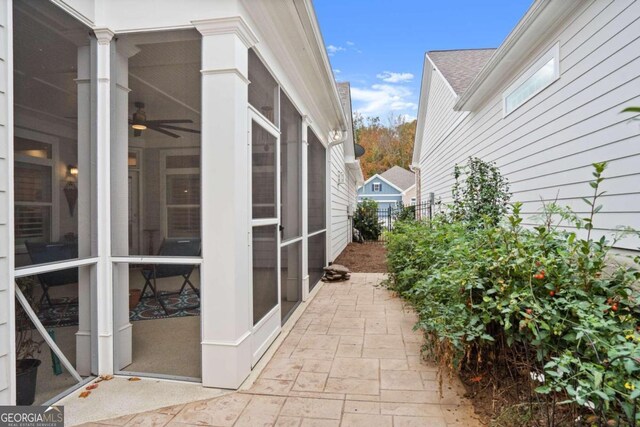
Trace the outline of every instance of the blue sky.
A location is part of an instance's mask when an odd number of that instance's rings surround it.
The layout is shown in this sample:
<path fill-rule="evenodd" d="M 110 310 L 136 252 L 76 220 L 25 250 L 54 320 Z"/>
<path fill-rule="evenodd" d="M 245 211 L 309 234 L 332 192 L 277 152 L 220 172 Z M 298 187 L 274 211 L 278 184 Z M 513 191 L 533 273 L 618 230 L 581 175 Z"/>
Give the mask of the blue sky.
<path fill-rule="evenodd" d="M 405 115 L 407 119 L 416 118 L 424 53 L 431 50 L 497 47 L 515 26 L 531 4 L 531 0 L 316 0 L 314 4 L 336 80 L 351 82 L 353 108 L 366 116 L 378 116 L 386 123 L 389 113 Z"/>

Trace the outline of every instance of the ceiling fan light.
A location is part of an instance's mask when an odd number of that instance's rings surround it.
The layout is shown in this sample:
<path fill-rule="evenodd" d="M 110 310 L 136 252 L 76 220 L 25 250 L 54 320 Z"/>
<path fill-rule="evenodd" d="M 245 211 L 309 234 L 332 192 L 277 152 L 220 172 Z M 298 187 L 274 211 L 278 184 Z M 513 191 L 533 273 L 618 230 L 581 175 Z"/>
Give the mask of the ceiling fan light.
<path fill-rule="evenodd" d="M 147 128 L 148 127 L 143 124 L 137 123 L 133 123 L 131 127 L 136 130 L 146 130 Z"/>

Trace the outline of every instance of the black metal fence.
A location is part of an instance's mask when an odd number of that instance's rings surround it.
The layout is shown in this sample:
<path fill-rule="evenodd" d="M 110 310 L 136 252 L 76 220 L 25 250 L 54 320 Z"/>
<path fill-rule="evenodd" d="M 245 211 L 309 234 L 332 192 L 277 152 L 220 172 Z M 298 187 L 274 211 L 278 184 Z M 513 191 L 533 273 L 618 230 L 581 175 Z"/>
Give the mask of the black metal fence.
<path fill-rule="evenodd" d="M 397 221 L 410 220 L 430 220 L 432 216 L 432 205 L 427 202 L 418 204 L 405 206 L 399 205 L 386 207 L 375 210 L 369 210 L 360 214 L 371 216 L 366 223 L 379 225 L 379 233 L 366 232 L 363 230 L 357 230 L 354 224 L 354 241 L 358 241 L 360 236 L 362 242 L 369 243 L 384 243 L 385 239 L 385 231 L 392 231 Z"/>

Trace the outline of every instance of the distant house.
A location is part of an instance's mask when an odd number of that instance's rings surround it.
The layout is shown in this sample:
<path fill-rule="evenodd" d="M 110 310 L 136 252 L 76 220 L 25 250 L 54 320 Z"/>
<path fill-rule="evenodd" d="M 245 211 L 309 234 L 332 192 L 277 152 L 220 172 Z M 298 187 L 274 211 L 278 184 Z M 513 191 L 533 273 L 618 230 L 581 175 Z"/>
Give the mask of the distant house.
<path fill-rule="evenodd" d="M 398 166 L 394 166 L 383 173 L 374 175 L 367 180 L 358 190 L 358 202 L 367 199 L 375 200 L 378 204 L 380 210 L 390 207 L 394 207 L 400 204 L 407 205 L 415 204 L 416 200 L 415 173 Z"/>
<path fill-rule="evenodd" d="M 640 105 L 640 41 L 639 37 L 640 2 L 623 0 L 610 2 L 569 0 L 565 1 L 536 0 L 521 20 L 498 49 L 470 49 L 428 52 L 425 57 L 412 168 L 417 173 L 418 201 L 428 201 L 431 194 L 444 203 L 450 202 L 454 164 L 466 162 L 471 155 L 495 163 L 509 180 L 512 200 L 522 202 L 523 225 L 534 225 L 543 203 L 557 200 L 582 215 L 588 208 L 581 199 L 591 196 L 592 162 L 609 161 L 602 189 L 607 192 L 600 200 L 603 207 L 596 218 L 594 234 L 611 236 L 618 225 L 640 228 L 640 140 L 638 123 L 630 121 L 632 114 L 622 113 L 623 108 Z M 617 247 L 637 250 L 640 240 L 637 236 L 618 241 Z"/>

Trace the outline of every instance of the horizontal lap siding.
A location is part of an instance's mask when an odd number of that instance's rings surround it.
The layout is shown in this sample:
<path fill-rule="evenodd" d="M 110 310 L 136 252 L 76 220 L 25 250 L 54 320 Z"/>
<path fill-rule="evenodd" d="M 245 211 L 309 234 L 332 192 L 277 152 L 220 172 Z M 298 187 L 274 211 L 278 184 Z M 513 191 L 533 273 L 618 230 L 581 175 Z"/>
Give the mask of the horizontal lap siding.
<path fill-rule="evenodd" d="M 438 201 L 450 202 L 453 166 L 473 156 L 496 162 L 510 182 L 514 200 L 522 201 L 526 224 L 534 224 L 533 216 L 540 211 L 541 203 L 558 199 L 560 204 L 570 206 L 583 216 L 588 208 L 580 198 L 591 196 L 592 162 L 609 161 L 603 188 L 608 194 L 602 198 L 603 209 L 596 217 L 595 226 L 600 234 L 613 235 L 619 225 L 640 227 L 640 124 L 628 121 L 630 116 L 619 112 L 627 106 L 640 105 L 640 2 L 628 0 L 591 2 L 566 21 L 565 26 L 542 43 L 535 53 L 528 56 L 532 62 L 559 40 L 561 78 L 503 119 L 501 93 L 497 93 L 479 109 L 465 116 L 446 131 L 444 142 L 430 147 L 426 138 L 422 150 L 422 194 L 434 192 Z M 620 248 L 637 249 L 640 244 L 639 238 L 629 238 L 616 243 Z M 441 129 L 441 123 L 430 124 L 428 111 L 425 134 L 430 128 Z M 525 63 L 511 79 L 515 79 L 528 67 Z M 448 110 L 444 115 L 468 114 Z"/>
<path fill-rule="evenodd" d="M 331 252 L 328 257 L 328 261 L 333 261 L 344 249 L 348 242 L 349 229 L 348 225 L 347 208 L 349 201 L 348 187 L 345 183 L 339 184 L 340 176 L 346 177 L 347 173 L 344 160 L 344 148 L 342 143 L 329 149 L 331 162 L 330 173 L 331 197 L 330 215 L 331 219 Z"/>
<path fill-rule="evenodd" d="M 12 145 L 9 139 L 9 118 L 8 113 L 10 108 L 7 95 L 9 70 L 7 62 L 9 47 L 8 43 L 7 16 L 8 5 L 6 1 L 0 1 L 0 122 L 0 405 L 11 405 L 11 393 L 10 382 L 13 378 L 11 358 L 12 347 L 11 342 L 13 336 L 11 332 L 12 322 L 10 318 L 11 300 L 10 282 L 11 278 L 9 256 L 10 246 L 10 208 L 11 204 L 10 173 L 10 152 Z"/>

